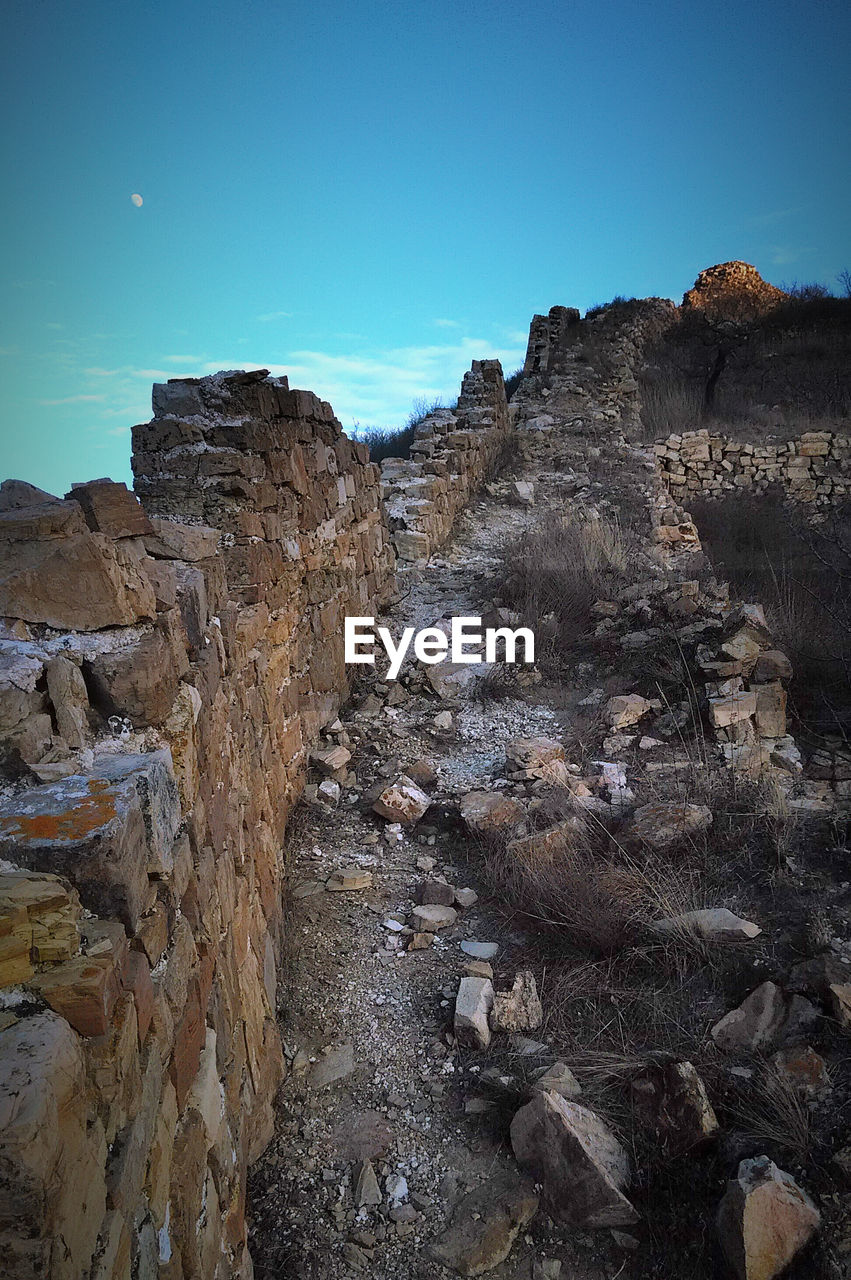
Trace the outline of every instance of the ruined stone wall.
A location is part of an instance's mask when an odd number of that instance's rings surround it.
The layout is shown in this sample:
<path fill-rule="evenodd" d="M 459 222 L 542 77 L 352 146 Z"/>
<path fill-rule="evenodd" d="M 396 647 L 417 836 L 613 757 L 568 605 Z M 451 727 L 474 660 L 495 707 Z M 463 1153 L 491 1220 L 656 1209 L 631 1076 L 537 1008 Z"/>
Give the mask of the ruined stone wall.
<path fill-rule="evenodd" d="M 501 366 L 498 360 L 473 361 L 472 368 L 464 377 L 455 410 L 440 409 L 428 415 L 416 428 L 410 459 L 387 458 L 381 465 L 382 487 L 393 542 L 400 561 L 421 565 L 448 537 L 457 516 L 484 481 L 495 472 L 504 457 L 512 434 Z"/>
<path fill-rule="evenodd" d="M 244 1221 L 246 1170 L 272 1135 L 272 1100 L 286 1068 L 274 1015 L 282 926 L 282 839 L 287 816 L 304 783 L 306 753 L 345 695 L 342 616 L 378 612 L 393 587 L 393 557 L 375 468 L 364 445 L 347 440 L 326 403 L 260 372 L 169 383 L 154 390 L 154 420 L 134 430 L 134 469 L 143 506 L 123 486 L 103 481 L 76 488 L 62 501 L 15 481 L 0 488 L 0 924 L 0 1275 L 22 1280 L 118 1280 L 129 1276 L 208 1280 L 251 1276 Z"/>
<path fill-rule="evenodd" d="M 705 429 L 670 436 L 654 446 L 661 478 L 674 496 L 692 495 L 717 496 L 740 488 L 762 493 L 771 485 L 781 485 L 792 499 L 807 503 L 826 504 L 851 493 L 851 436 L 826 431 L 814 431 L 785 442 L 740 443 Z"/>

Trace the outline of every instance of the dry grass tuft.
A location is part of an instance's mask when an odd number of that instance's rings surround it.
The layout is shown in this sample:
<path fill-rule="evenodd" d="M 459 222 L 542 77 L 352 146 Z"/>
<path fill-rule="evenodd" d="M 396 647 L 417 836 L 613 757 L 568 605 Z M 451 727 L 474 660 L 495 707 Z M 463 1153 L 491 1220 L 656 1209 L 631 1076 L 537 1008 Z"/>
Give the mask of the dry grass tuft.
<path fill-rule="evenodd" d="M 766 1064 L 747 1085 L 738 1091 L 735 1099 L 726 1108 L 729 1118 L 743 1132 L 761 1146 L 768 1144 L 793 1152 L 800 1160 L 806 1160 L 812 1147 L 811 1118 L 806 1099 L 774 1065 Z"/>
<path fill-rule="evenodd" d="M 600 839 L 579 816 L 563 823 L 544 839 L 541 833 L 520 841 L 497 840 L 486 846 L 482 868 L 489 883 L 508 908 L 519 915 L 536 933 L 546 932 L 551 942 L 563 943 L 603 956 L 621 947 L 633 934 L 647 894 L 641 877 L 615 861 L 610 850 L 602 849 Z"/>
<path fill-rule="evenodd" d="M 501 584 L 503 598 L 537 634 L 539 664 L 557 674 L 563 671 L 567 656 L 591 629 L 593 603 L 606 594 L 611 583 L 627 570 L 629 562 L 628 548 L 617 523 L 597 518 L 583 520 L 551 514 L 535 527 L 504 543 L 500 557 L 502 563 Z"/>

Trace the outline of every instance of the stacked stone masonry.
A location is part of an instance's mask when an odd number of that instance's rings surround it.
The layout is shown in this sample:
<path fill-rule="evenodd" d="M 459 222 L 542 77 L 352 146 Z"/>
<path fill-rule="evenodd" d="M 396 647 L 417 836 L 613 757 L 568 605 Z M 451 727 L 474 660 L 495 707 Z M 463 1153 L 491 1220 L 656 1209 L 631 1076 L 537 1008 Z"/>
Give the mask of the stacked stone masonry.
<path fill-rule="evenodd" d="M 785 442 L 740 443 L 704 429 L 670 436 L 654 446 L 657 462 L 664 483 L 675 497 L 690 495 L 718 496 L 725 492 L 746 489 L 761 492 L 775 485 L 781 486 L 792 499 L 805 503 L 824 505 L 851 493 L 851 436 L 827 431 L 812 431 Z"/>
<path fill-rule="evenodd" d="M 409 459 L 388 458 L 381 464 L 382 490 L 393 541 L 399 561 L 422 565 L 448 537 L 458 513 L 466 506 L 474 492 L 497 470 L 506 453 L 512 433 L 501 366 L 497 360 L 473 361 L 471 370 L 464 376 L 456 408 L 435 410 L 417 425 Z"/>
<path fill-rule="evenodd" d="M 105 480 L 74 488 L 63 501 L 15 481 L 0 488 L 0 743 L 4 776 L 0 804 L 0 1272 L 16 1280 L 229 1279 L 251 1276 L 245 1226 L 246 1170 L 272 1135 L 274 1095 L 286 1069 L 275 1019 L 283 883 L 282 840 L 288 813 L 303 787 L 307 752 L 346 694 L 342 616 L 378 612 L 394 588 L 394 557 L 380 496 L 379 473 L 364 445 L 346 439 L 327 404 L 261 372 L 170 383 L 154 389 L 155 418 L 134 430 L 134 466 L 141 503 L 123 486 Z"/>

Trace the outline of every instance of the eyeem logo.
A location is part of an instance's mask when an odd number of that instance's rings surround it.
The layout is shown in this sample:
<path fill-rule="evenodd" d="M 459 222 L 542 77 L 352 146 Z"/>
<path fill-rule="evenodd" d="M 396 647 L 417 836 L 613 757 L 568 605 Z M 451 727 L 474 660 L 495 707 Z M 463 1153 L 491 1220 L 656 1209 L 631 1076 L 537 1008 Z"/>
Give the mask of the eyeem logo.
<path fill-rule="evenodd" d="M 504 661 L 510 664 L 519 662 L 534 664 L 534 634 L 530 628 L 487 628 L 482 633 L 480 617 L 456 617 L 451 620 L 451 632 L 449 636 L 439 627 L 428 627 L 416 632 L 413 627 L 406 627 L 397 645 L 387 628 L 380 626 L 376 629 L 374 617 L 345 617 L 344 632 L 345 645 L 344 654 L 346 664 L 375 664 L 376 631 L 390 662 L 386 679 L 397 680 L 404 659 L 413 639 L 414 655 L 422 663 L 437 664 L 447 660 L 457 664 Z M 500 641 L 504 644 L 504 658 L 497 658 L 497 646 Z M 517 659 L 518 643 L 523 645 L 523 658 Z M 480 651 L 484 642 L 484 658 Z"/>

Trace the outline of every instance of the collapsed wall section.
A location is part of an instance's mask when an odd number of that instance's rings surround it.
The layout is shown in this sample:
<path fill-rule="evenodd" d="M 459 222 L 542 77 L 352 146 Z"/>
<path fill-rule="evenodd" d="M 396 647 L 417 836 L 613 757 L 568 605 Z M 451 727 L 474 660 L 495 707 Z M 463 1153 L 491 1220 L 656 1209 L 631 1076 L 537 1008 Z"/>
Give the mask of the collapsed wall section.
<path fill-rule="evenodd" d="M 393 588 L 393 557 L 375 468 L 364 445 L 347 440 L 327 404 L 261 372 L 172 382 L 154 390 L 155 418 L 134 430 L 134 469 L 144 506 L 123 486 L 105 480 L 74 488 L 63 501 L 15 481 L 0 488 L 0 954 L 0 1273 L 21 1280 L 116 1280 L 131 1275 L 227 1280 L 251 1275 L 244 1218 L 247 1167 L 272 1135 L 274 1095 L 286 1069 L 274 1016 L 282 927 L 282 839 L 289 810 L 303 787 L 307 751 L 346 693 L 341 620 L 346 613 L 378 613 Z"/>
<path fill-rule="evenodd" d="M 381 466 L 383 496 L 397 557 L 403 562 L 422 565 L 449 536 L 456 517 L 483 482 L 498 469 L 510 442 L 511 427 L 501 365 L 498 360 L 473 361 L 471 369 L 465 374 L 455 410 L 439 409 L 426 416 L 416 428 L 409 459 L 387 458 Z"/>

